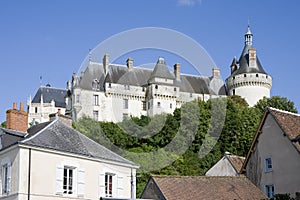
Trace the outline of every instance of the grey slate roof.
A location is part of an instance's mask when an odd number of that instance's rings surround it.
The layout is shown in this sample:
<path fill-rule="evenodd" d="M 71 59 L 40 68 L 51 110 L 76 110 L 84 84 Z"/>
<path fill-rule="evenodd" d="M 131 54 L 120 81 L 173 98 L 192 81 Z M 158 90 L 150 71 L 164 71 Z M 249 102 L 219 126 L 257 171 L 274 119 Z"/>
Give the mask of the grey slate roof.
<path fill-rule="evenodd" d="M 0 139 L 1 137 L 0 144 L 0 148 L 1 150 L 6 148 L 12 145 L 17 143 L 20 139 L 21 141 L 27 133 L 17 131 L 9 129 L 1 128 L 0 129 Z"/>
<path fill-rule="evenodd" d="M 155 65 L 154 69 L 149 69 L 138 67 L 133 67 L 133 69 L 129 70 L 126 65 L 109 64 L 109 69 L 107 75 L 104 74 L 103 64 L 91 62 L 88 66 L 85 71 L 79 79 L 79 85 L 82 89 L 93 90 L 92 85 L 93 80 L 97 80 L 101 86 L 99 90 L 103 91 L 105 82 L 112 83 L 116 83 L 126 85 L 141 86 L 145 86 L 152 82 L 151 81 L 155 77 L 166 78 L 174 80 L 174 86 L 180 87 L 180 91 L 183 92 L 203 94 L 214 94 L 214 92 L 209 88 L 209 84 L 211 80 L 209 77 L 195 76 L 182 74 L 180 75 L 181 79 L 180 81 L 175 80 L 175 76 L 168 68 L 165 64 L 159 62 Z"/>
<path fill-rule="evenodd" d="M 28 129 L 29 136 L 18 143 L 22 144 L 40 147 L 43 148 L 51 149 L 63 152 L 67 152 L 88 157 L 108 160 L 130 165 L 137 166 L 137 165 L 130 161 L 120 156 L 99 144 L 90 139 L 77 131 L 69 127 L 57 119 L 53 121 L 40 124 L 35 127 Z"/>
<path fill-rule="evenodd" d="M 46 86 L 41 86 L 38 90 L 34 97 L 32 101 L 32 103 L 40 103 L 41 99 L 41 95 L 43 95 L 43 102 L 46 103 L 50 103 L 53 99 L 55 102 L 55 106 L 64 108 L 66 107 L 65 98 L 66 94 L 67 96 L 67 89 L 62 89 Z"/>
<path fill-rule="evenodd" d="M 233 75 L 236 75 L 246 73 L 260 73 L 267 74 L 262 67 L 262 66 L 257 56 L 256 59 L 256 67 L 249 67 L 248 62 L 249 64 L 249 54 L 248 52 L 251 47 L 252 49 L 252 45 L 245 45 L 244 49 L 243 50 L 241 55 L 237 64 L 239 66 L 237 70 L 233 72 L 232 76 Z M 234 60 L 233 63 L 234 65 Z"/>

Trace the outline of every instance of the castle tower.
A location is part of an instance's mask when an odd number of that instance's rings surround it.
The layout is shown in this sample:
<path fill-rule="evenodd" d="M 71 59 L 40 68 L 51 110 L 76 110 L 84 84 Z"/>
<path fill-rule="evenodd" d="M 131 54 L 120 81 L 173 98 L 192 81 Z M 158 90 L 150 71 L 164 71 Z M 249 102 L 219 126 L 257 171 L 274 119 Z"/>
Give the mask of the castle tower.
<path fill-rule="evenodd" d="M 251 32 L 249 24 L 247 31 L 245 35 L 245 43 L 244 48 L 241 55 L 239 59 L 234 58 L 232 63 L 230 67 L 231 71 L 231 75 L 226 79 L 226 83 L 228 94 L 229 96 L 236 95 L 240 96 L 248 102 L 249 106 L 253 106 L 261 99 L 265 96 L 270 98 L 270 92 L 272 85 L 272 77 L 265 72 L 256 54 L 256 49 L 252 45 L 252 41 L 253 35 Z"/>

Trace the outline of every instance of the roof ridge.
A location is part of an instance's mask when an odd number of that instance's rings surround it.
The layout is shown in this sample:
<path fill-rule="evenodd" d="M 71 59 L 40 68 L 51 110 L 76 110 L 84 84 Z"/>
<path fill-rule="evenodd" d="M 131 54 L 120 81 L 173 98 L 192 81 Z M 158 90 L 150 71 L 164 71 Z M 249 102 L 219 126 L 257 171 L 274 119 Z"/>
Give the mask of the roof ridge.
<path fill-rule="evenodd" d="M 41 85 L 40 88 L 47 88 L 61 90 L 68 90 L 65 88 L 59 88 L 50 86 L 49 88 L 49 86 L 45 86 Z"/>
<path fill-rule="evenodd" d="M 268 107 L 266 108 L 272 111 L 275 111 L 280 112 L 285 114 L 289 114 L 294 115 L 300 117 L 300 114 L 299 113 L 295 113 L 284 110 L 279 109 L 271 107 Z"/>
<path fill-rule="evenodd" d="M 24 143 L 31 140 L 32 139 L 33 139 L 46 129 L 51 126 L 58 121 L 58 117 L 57 119 L 55 119 L 50 123 L 46 126 L 40 130 L 32 136 L 21 141 L 20 142 L 20 143 Z M 31 135 L 29 134 L 28 134 L 29 136 Z"/>

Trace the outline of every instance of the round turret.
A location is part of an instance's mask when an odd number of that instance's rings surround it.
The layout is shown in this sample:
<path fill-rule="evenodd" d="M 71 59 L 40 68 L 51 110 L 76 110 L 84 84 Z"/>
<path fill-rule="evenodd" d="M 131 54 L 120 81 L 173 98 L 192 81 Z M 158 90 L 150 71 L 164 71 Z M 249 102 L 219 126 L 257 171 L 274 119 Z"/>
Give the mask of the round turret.
<path fill-rule="evenodd" d="M 248 102 L 249 106 L 254 106 L 258 101 L 264 97 L 270 97 L 270 92 L 272 85 L 272 77 L 265 72 L 256 54 L 256 49 L 252 47 L 252 38 L 253 36 L 250 29 L 249 25 L 247 31 L 245 35 L 245 45 L 242 53 L 238 61 L 235 58 L 230 67 L 231 69 L 231 76 L 226 79 L 226 83 L 228 94 L 229 96 L 236 95 L 240 96 Z"/>

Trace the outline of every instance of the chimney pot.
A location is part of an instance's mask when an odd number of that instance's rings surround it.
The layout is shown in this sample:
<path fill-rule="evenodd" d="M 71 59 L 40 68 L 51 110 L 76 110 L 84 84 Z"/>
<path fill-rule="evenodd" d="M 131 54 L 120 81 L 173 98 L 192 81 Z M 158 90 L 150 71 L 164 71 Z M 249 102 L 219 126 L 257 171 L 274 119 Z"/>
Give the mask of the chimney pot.
<path fill-rule="evenodd" d="M 127 68 L 130 70 L 134 69 L 133 68 L 133 59 L 130 57 L 129 57 L 126 62 L 127 64 Z"/>
<path fill-rule="evenodd" d="M 13 109 L 16 110 L 17 110 L 17 103 L 15 101 L 13 104 Z"/>
<path fill-rule="evenodd" d="M 106 53 L 103 58 L 103 66 L 105 74 L 107 74 L 109 69 L 109 54 Z"/>
<path fill-rule="evenodd" d="M 21 101 L 20 104 L 20 111 L 24 111 L 24 105 Z"/>
<path fill-rule="evenodd" d="M 212 70 L 212 76 L 215 77 L 220 77 L 220 68 L 216 67 L 215 66 Z"/>

